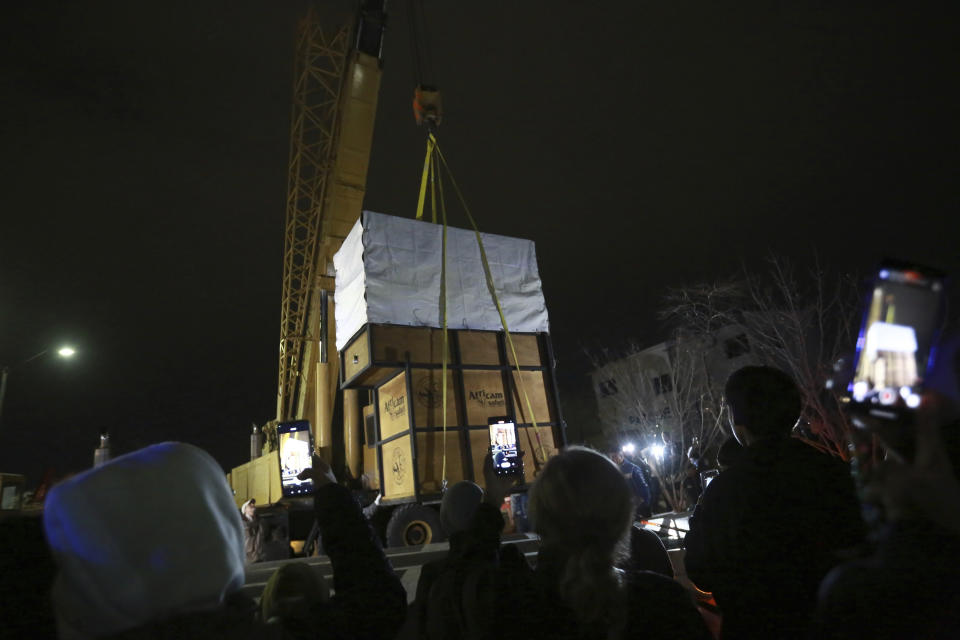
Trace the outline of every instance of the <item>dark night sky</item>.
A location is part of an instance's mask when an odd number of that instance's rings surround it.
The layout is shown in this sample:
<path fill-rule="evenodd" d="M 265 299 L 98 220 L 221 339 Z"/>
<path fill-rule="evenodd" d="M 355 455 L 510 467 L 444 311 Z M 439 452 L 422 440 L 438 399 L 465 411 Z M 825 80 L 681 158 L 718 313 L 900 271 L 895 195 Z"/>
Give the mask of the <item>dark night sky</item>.
<path fill-rule="evenodd" d="M 938 3 L 792 2 L 439 2 L 425 1 L 436 81 L 443 87 L 446 113 L 440 139 L 484 231 L 535 239 L 566 393 L 583 383 L 580 344 L 634 336 L 641 344 L 657 338 L 656 309 L 667 287 L 723 277 L 774 252 L 802 264 L 816 252 L 835 270 L 863 269 L 883 254 L 913 259 L 957 272 L 958 150 L 957 23 Z M 82 351 L 70 364 L 44 358 L 12 371 L 0 434 L 0 470 L 39 474 L 50 465 L 61 473 L 89 466 L 100 429 L 110 429 L 120 451 L 167 439 L 187 440 L 209 449 L 227 469 L 244 460 L 250 423 L 267 421 L 274 412 L 293 30 L 304 2 L 177 0 L 161 3 L 36 1 L 4 4 L 1 14 L 3 187 L 0 191 L 0 363 L 15 363 L 64 339 Z M 366 208 L 412 216 L 425 141 L 408 110 L 413 82 L 405 3 L 393 0 Z"/>

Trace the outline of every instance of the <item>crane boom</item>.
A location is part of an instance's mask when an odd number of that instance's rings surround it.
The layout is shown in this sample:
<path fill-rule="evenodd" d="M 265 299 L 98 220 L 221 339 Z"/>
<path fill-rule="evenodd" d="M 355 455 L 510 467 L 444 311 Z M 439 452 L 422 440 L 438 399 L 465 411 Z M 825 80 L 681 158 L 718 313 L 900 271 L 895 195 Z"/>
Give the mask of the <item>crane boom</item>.
<path fill-rule="evenodd" d="M 362 0 L 353 20 L 331 20 L 312 6 L 298 29 L 291 126 L 282 303 L 277 420 L 309 418 L 314 426 L 317 447 L 329 447 L 333 398 L 337 388 L 337 358 L 328 358 L 326 344 L 333 339 L 332 306 L 334 283 L 332 257 L 361 214 L 381 75 L 381 49 L 385 20 L 385 0 Z"/>

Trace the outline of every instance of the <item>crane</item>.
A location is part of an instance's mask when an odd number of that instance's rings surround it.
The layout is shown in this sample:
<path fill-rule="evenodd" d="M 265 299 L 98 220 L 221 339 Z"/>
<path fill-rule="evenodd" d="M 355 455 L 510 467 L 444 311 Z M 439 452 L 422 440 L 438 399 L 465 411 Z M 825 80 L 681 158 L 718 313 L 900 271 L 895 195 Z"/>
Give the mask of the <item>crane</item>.
<path fill-rule="evenodd" d="M 330 357 L 329 345 L 333 337 L 333 303 L 334 277 L 332 257 L 361 214 L 381 76 L 382 44 L 386 20 L 385 0 L 362 0 L 352 19 L 332 20 L 312 4 L 298 28 L 291 123 L 281 315 L 278 389 L 276 420 L 310 419 L 318 449 L 330 456 L 333 404 L 337 389 L 337 357 Z"/>
<path fill-rule="evenodd" d="M 350 484 L 379 491 L 390 514 L 384 535 L 389 544 L 421 544 L 445 537 L 436 507 L 449 480 L 482 480 L 482 463 L 490 447 L 487 420 L 505 413 L 517 416 L 519 448 L 534 453 L 534 438 L 540 445 L 531 467 L 542 464 L 549 450 L 564 441 L 553 369 L 555 362 L 546 329 L 546 312 L 535 267 L 524 271 L 533 281 L 521 288 L 529 298 L 538 296 L 530 326 L 511 338 L 501 311 L 502 326 L 472 326 L 449 332 L 430 326 L 387 318 L 346 331 L 338 354 L 334 302 L 336 272 L 332 260 L 349 234 L 356 233 L 361 216 L 381 77 L 383 36 L 386 23 L 386 0 L 358 0 L 354 14 L 333 16 L 326 4 L 312 4 L 298 27 L 289 153 L 276 419 L 264 426 L 268 444 L 259 443 L 256 425 L 250 462 L 232 469 L 229 480 L 239 504 L 251 497 L 260 505 L 281 502 L 280 435 L 294 424 L 312 429 L 315 449 Z M 413 108 L 416 121 L 425 127 L 432 145 L 443 111 L 436 86 L 422 82 L 418 55 Z M 291 535 L 302 506 L 300 497 L 288 493 L 284 503 L 299 506 L 285 511 Z M 342 408 L 342 438 L 332 430 L 337 407 Z M 520 406 L 518 391 L 528 385 L 533 401 Z M 517 253 L 535 258 L 531 240 Z M 364 213 L 364 224 L 389 216 Z M 307 443 L 298 439 L 297 456 L 306 455 Z M 416 24 L 415 0 L 410 0 L 411 24 Z M 546 417 L 543 436 L 534 414 Z M 485 297 L 483 293 L 471 292 L 472 299 Z"/>

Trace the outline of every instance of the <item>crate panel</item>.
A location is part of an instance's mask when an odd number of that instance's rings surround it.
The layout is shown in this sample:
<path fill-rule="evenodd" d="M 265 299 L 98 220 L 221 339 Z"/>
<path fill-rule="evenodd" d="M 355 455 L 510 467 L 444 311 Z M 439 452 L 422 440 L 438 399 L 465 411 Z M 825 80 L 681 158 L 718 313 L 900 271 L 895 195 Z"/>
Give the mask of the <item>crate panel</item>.
<path fill-rule="evenodd" d="M 489 431 L 485 428 L 483 429 L 473 429 L 469 430 L 470 454 L 472 459 L 475 478 L 474 482 L 485 488 L 485 482 L 483 474 L 483 465 L 484 459 L 490 448 Z"/>
<path fill-rule="evenodd" d="M 465 407 L 467 423 L 472 426 L 479 426 L 486 425 L 489 418 L 504 416 L 507 412 L 506 395 L 503 384 L 503 373 L 498 370 L 464 370 L 463 374 Z"/>
<path fill-rule="evenodd" d="M 517 334 L 511 333 L 513 344 L 516 351 L 520 366 L 541 366 L 542 362 L 538 338 L 537 334 Z M 507 359 L 511 367 L 516 366 L 516 361 L 513 357 L 509 344 L 506 345 Z"/>
<path fill-rule="evenodd" d="M 409 429 L 410 425 L 410 404 L 407 395 L 406 372 L 401 372 L 389 381 L 380 386 L 377 393 L 377 407 L 380 430 L 380 439 L 384 440 Z"/>
<path fill-rule="evenodd" d="M 430 363 L 442 363 L 442 330 L 430 328 L 387 325 L 373 325 L 373 360 L 381 362 L 410 362 L 415 364 Z M 448 332 L 448 344 L 452 333 Z M 448 348 L 448 360 L 450 352 Z"/>
<path fill-rule="evenodd" d="M 417 464 L 421 494 L 439 493 L 442 489 L 443 459 L 443 432 L 431 431 L 429 432 L 417 432 L 416 436 L 417 446 Z M 464 479 L 464 468 L 461 441 L 461 433 L 455 429 L 448 429 L 446 435 L 446 473 L 449 485 Z"/>
<path fill-rule="evenodd" d="M 406 435 L 382 445 L 382 458 L 384 466 L 384 485 L 381 489 L 384 499 L 390 500 L 415 496 L 414 470 L 410 435 Z"/>
<path fill-rule="evenodd" d="M 551 404 L 548 400 L 547 391 L 543 372 L 537 371 L 523 371 L 519 372 L 513 371 L 513 401 L 518 423 L 530 423 L 535 419 L 538 423 L 554 421 Z M 521 379 L 533 412 L 531 417 L 527 402 L 519 383 Z"/>
<path fill-rule="evenodd" d="M 457 337 L 459 349 L 460 362 L 465 365 L 500 365 L 501 361 L 498 347 L 497 334 L 493 332 L 487 332 L 463 330 L 457 332 Z"/>
<path fill-rule="evenodd" d="M 546 426 L 540 426 L 536 430 L 532 427 L 523 427 L 518 429 L 519 446 L 524 455 L 524 470 L 525 480 L 529 483 L 534 480 L 538 467 L 542 467 L 546 460 L 553 456 L 557 451 L 552 427 Z M 539 431 L 539 442 L 536 436 Z"/>
<path fill-rule="evenodd" d="M 419 428 L 443 426 L 442 388 L 442 371 L 438 369 L 411 369 L 411 389 L 412 397 L 411 402 L 415 427 Z M 455 376 L 453 370 L 448 370 L 446 395 L 447 405 L 446 424 L 448 426 L 458 426 L 458 406 L 456 400 Z"/>
<path fill-rule="evenodd" d="M 350 380 L 368 368 L 371 365 L 368 336 L 369 327 L 357 335 L 353 341 L 345 347 L 342 353 L 343 370 L 344 370 L 343 380 Z"/>

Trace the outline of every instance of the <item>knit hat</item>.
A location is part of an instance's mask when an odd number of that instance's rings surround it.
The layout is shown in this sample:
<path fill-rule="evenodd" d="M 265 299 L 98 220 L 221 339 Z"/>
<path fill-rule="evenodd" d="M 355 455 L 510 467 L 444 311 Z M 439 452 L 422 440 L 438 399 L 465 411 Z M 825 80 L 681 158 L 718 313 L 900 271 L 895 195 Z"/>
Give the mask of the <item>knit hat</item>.
<path fill-rule="evenodd" d="M 192 445 L 173 442 L 154 445 L 115 459 L 53 487 L 45 503 L 44 526 L 47 540 L 60 569 L 52 593 L 60 638 L 66 640 L 106 636 L 183 613 L 215 608 L 244 583 L 244 540 L 240 516 L 221 468 L 209 454 Z"/>
<path fill-rule="evenodd" d="M 475 483 L 468 481 L 461 481 L 456 483 L 446 491 L 442 499 L 440 511 L 441 522 L 448 535 L 468 529 L 471 525 L 483 498 L 483 490 Z"/>

